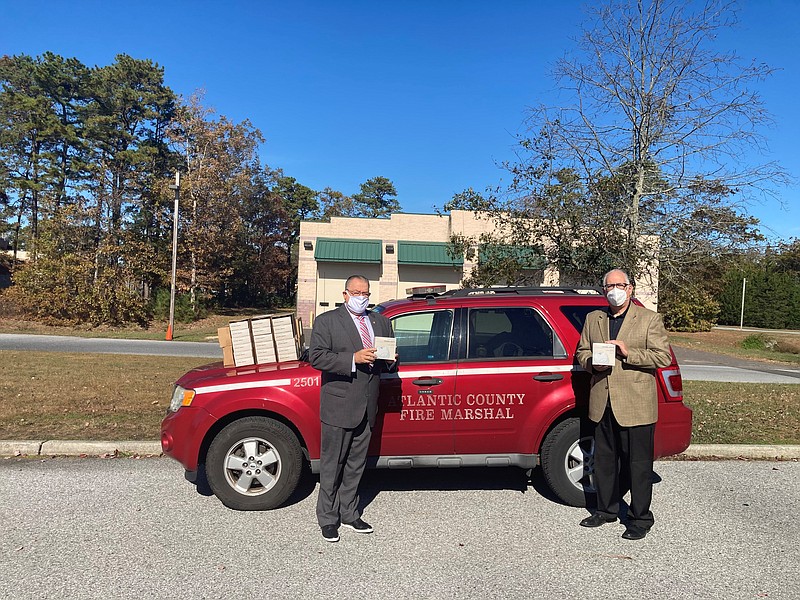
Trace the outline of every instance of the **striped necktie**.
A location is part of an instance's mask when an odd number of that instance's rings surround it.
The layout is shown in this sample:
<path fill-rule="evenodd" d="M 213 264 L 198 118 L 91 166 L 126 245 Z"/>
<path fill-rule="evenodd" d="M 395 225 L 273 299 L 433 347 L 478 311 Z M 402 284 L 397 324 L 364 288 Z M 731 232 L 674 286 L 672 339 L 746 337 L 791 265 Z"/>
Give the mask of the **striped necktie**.
<path fill-rule="evenodd" d="M 369 330 L 365 321 L 365 315 L 359 315 L 357 316 L 359 323 L 359 330 L 362 342 L 364 348 L 372 348 L 372 341 L 371 336 Z"/>

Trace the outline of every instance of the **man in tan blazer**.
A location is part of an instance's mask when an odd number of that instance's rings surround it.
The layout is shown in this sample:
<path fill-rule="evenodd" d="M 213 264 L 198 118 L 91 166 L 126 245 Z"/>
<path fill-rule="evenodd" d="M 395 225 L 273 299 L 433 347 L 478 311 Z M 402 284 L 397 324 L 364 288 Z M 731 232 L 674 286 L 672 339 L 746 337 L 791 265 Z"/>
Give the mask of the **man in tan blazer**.
<path fill-rule="evenodd" d="M 594 311 L 587 316 L 575 356 L 581 366 L 591 373 L 589 417 L 595 424 L 595 487 L 597 491 L 597 507 L 594 513 L 580 522 L 581 527 L 596 527 L 616 520 L 622 494 L 620 480 L 630 478 L 631 499 L 624 538 L 634 540 L 643 538 L 654 524 L 654 518 L 650 508 L 652 496 L 653 442 L 658 409 L 655 369 L 671 364 L 671 353 L 666 332 L 660 315 L 631 302 L 633 287 L 626 272 L 614 269 L 603 277 L 603 288 L 610 307 L 606 310 Z M 615 345 L 614 366 L 593 365 L 593 345 L 596 341 Z"/>

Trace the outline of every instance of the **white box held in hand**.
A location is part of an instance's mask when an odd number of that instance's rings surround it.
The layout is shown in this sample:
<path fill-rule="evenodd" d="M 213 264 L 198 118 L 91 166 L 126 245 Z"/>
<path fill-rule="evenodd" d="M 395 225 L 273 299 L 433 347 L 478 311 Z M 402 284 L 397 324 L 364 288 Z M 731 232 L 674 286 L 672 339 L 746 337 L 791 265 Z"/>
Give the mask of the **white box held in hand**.
<path fill-rule="evenodd" d="M 376 355 L 378 359 L 393 361 L 395 360 L 396 346 L 396 338 L 376 336 L 374 339 L 375 346 L 377 350 Z"/>
<path fill-rule="evenodd" d="M 615 344 L 594 342 L 592 345 L 592 362 L 593 366 L 614 366 L 615 362 L 616 346 Z"/>

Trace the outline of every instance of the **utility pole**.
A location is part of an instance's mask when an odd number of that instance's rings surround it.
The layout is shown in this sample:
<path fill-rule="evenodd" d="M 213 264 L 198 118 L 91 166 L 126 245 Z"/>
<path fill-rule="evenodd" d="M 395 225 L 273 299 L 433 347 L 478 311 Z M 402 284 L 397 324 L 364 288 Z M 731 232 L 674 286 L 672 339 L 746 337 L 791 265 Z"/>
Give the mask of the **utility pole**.
<path fill-rule="evenodd" d="M 171 290 L 168 328 L 166 334 L 166 340 L 170 342 L 173 338 L 174 314 L 175 305 L 176 285 L 177 244 L 178 232 L 179 199 L 180 195 L 180 174 L 177 170 L 175 173 L 175 184 L 168 186 L 175 191 L 173 225 L 172 248 Z"/>
<path fill-rule="evenodd" d="M 744 312 L 745 296 L 746 282 L 746 278 L 743 278 L 742 293 L 741 311 L 740 318 L 740 331 L 743 327 L 743 318 Z"/>

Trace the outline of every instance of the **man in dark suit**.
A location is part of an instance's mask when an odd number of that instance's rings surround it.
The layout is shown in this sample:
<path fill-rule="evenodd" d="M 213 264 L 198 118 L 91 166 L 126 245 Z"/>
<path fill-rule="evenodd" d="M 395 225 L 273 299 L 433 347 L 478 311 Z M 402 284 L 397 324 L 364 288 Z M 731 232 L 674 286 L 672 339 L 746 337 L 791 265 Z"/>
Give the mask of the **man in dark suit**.
<path fill-rule="evenodd" d="M 671 351 L 661 315 L 632 303 L 633 286 L 626 272 L 616 269 L 603 276 L 603 288 L 610 307 L 606 310 L 594 311 L 587 316 L 575 356 L 581 366 L 591 373 L 589 419 L 595 422 L 595 487 L 597 491 L 597 510 L 579 523 L 585 527 L 596 527 L 616 520 L 624 484 L 619 483 L 629 476 L 631 499 L 626 530 L 622 537 L 631 540 L 644 538 L 655 521 L 651 511 L 654 432 L 658 414 L 658 407 L 655 371 L 671 364 Z M 609 343 L 615 346 L 614 366 L 593 364 L 593 346 L 594 342 Z"/>
<path fill-rule="evenodd" d="M 383 315 L 366 310 L 369 303 L 369 282 L 364 276 L 354 275 L 347 279 L 343 293 L 344 303 L 334 310 L 321 314 L 313 324 L 309 356 L 312 366 L 322 372 L 320 403 L 321 432 L 320 487 L 316 511 L 323 538 L 330 542 L 337 542 L 339 524 L 360 533 L 372 533 L 372 527 L 360 518 L 358 487 L 364 469 L 372 430 L 376 419 L 381 371 L 396 368 L 396 364 L 376 359 L 375 336 L 394 337 L 390 323 Z"/>

